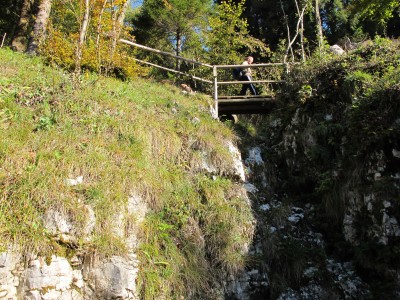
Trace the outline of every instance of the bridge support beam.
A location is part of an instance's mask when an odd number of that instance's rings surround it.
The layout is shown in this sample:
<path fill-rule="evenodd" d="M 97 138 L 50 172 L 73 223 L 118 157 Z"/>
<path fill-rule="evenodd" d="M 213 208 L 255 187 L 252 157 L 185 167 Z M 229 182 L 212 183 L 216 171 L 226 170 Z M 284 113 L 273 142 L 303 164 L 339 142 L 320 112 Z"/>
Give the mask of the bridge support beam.
<path fill-rule="evenodd" d="M 214 110 L 215 114 L 214 118 L 217 119 L 218 119 L 219 112 L 218 111 L 218 86 L 217 71 L 217 67 L 215 66 L 213 66 L 213 73 L 214 93 Z"/>

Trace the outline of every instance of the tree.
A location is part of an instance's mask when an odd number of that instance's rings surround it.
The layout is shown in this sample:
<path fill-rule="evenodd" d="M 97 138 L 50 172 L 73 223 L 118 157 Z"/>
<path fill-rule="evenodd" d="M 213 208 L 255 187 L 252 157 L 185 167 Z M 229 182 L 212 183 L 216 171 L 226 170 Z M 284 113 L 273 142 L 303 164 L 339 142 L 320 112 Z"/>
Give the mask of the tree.
<path fill-rule="evenodd" d="M 29 28 L 29 24 L 31 20 L 31 12 L 32 4 L 31 0 L 24 0 L 21 7 L 20 16 L 17 28 L 14 34 L 12 41 L 12 46 L 16 51 L 21 52 L 25 52 L 27 47 L 28 42 Z"/>
<path fill-rule="evenodd" d="M 319 0 L 315 0 L 315 13 L 317 32 L 317 37 L 319 50 L 321 51 L 321 50 L 323 46 L 323 34 L 322 23 L 320 13 L 320 2 Z"/>
<path fill-rule="evenodd" d="M 387 35 L 388 24 L 393 23 L 390 21 L 397 20 L 397 24 L 399 24 L 400 10 L 399 12 L 400 4 L 399 0 L 352 0 L 349 6 L 349 10 L 355 18 L 360 20 L 359 24 L 365 32 L 368 32 L 371 37 L 378 34 L 382 34 Z M 391 35 L 396 36 L 400 36 L 400 29 L 393 28 Z"/>
<path fill-rule="evenodd" d="M 138 41 L 154 47 L 156 43 L 160 44 L 160 40 L 164 40 L 169 44 L 173 45 L 173 49 L 176 55 L 180 56 L 182 50 L 186 41 L 194 34 L 200 34 L 204 28 L 206 24 L 207 17 L 210 11 L 212 2 L 211 0 L 145 0 L 139 13 L 133 21 L 134 33 Z M 178 59 L 176 66 L 179 70 L 180 64 Z"/>
<path fill-rule="evenodd" d="M 236 64 L 244 59 L 244 56 L 257 54 L 259 56 L 266 57 L 269 53 L 269 48 L 261 41 L 249 35 L 248 26 L 248 22 L 243 16 L 245 0 L 242 0 L 236 3 L 232 0 L 227 0 L 218 5 L 215 13 L 209 19 L 210 29 L 207 33 L 207 41 L 206 45 L 209 53 L 209 60 L 215 64 Z"/>
<path fill-rule="evenodd" d="M 113 60 L 115 51 L 117 46 L 117 42 L 120 36 L 122 27 L 129 4 L 129 0 L 122 0 L 122 2 L 118 6 L 114 6 L 112 10 L 112 21 L 113 19 L 112 26 L 112 39 L 110 55 L 110 59 Z"/>
<path fill-rule="evenodd" d="M 2 0 L 1 4 L 0 15 L 0 38 L 3 38 L 6 34 L 6 42 L 11 41 L 18 24 L 20 17 L 20 13 L 22 5 L 22 0 Z"/>
<path fill-rule="evenodd" d="M 306 10 L 308 6 L 308 2 L 302 3 L 300 3 L 296 0 L 294 0 L 298 16 L 296 27 L 295 34 L 292 38 L 289 31 L 289 26 L 287 23 L 288 35 L 288 45 L 284 56 L 283 61 L 286 62 L 289 51 L 291 51 L 292 55 L 292 60 L 294 60 L 293 52 L 292 47 L 298 36 L 299 35 L 300 35 L 300 39 L 301 55 L 302 60 L 305 61 L 304 39 L 304 17 Z M 282 6 L 283 13 L 284 13 L 283 4 Z M 299 6 L 302 5 L 302 7 Z"/>
<path fill-rule="evenodd" d="M 49 17 L 51 9 L 52 4 L 52 0 L 41 0 L 36 18 L 33 29 L 32 36 L 28 44 L 27 53 L 32 54 L 36 54 L 38 46 L 44 41 L 46 30 L 47 24 Z"/>
<path fill-rule="evenodd" d="M 81 69 L 82 53 L 82 49 L 84 45 L 85 39 L 87 32 L 89 23 L 90 7 L 90 2 L 89 0 L 85 0 L 84 3 L 84 11 L 83 15 L 79 34 L 79 38 L 77 44 L 76 52 L 75 65 L 75 73 L 80 73 Z"/>
<path fill-rule="evenodd" d="M 321 18 L 325 28 L 325 34 L 330 44 L 336 43 L 342 38 L 346 36 L 352 36 L 357 25 L 354 22 L 353 18 L 349 15 L 348 6 L 343 0 L 326 0 L 321 2 Z"/>
<path fill-rule="evenodd" d="M 382 24 L 386 24 L 389 19 L 393 17 L 393 14 L 396 9 L 400 7 L 400 3 L 399 0 L 355 0 L 354 3 L 353 10 L 358 11 L 362 19 L 368 18 L 372 20 L 376 21 Z"/>

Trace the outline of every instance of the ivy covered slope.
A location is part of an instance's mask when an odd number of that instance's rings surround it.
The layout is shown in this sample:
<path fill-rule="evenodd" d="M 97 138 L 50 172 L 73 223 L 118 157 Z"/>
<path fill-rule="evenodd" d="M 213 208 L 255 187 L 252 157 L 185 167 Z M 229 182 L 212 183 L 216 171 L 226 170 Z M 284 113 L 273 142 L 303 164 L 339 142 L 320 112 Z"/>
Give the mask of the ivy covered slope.
<path fill-rule="evenodd" d="M 294 70 L 289 74 L 288 83 L 281 95 L 282 107 L 264 120 L 257 133 L 264 142 L 270 165 L 269 174 L 275 170 L 275 180 L 271 182 L 276 193 L 299 206 L 309 203 L 315 207 L 316 213 L 312 222 L 315 229 L 323 233 L 327 240 L 329 255 L 352 261 L 376 295 L 394 295 L 395 290 L 400 288 L 398 277 L 400 273 L 400 97 L 400 52 L 399 45 L 389 40 L 378 38 L 356 50 L 342 56 L 322 56 L 312 59 L 305 65 Z"/>
<path fill-rule="evenodd" d="M 85 75 L 79 84 L 72 82 L 68 74 L 46 67 L 39 58 L 32 58 L 1 48 L 0 58 L 0 251 L 12 246 L 24 253 L 30 252 L 45 256 L 55 254 L 69 258 L 75 255 L 95 253 L 102 256 L 121 255 L 134 250 L 139 257 L 138 292 L 141 299 L 171 299 L 180 296 L 205 297 L 211 293 L 210 284 L 221 282 L 222 275 L 232 274 L 244 266 L 245 250 L 253 235 L 253 219 L 248 202 L 232 168 L 233 160 L 229 145 L 235 138 L 230 129 L 212 119 L 209 113 L 209 99 L 200 95 L 184 95 L 176 88 L 138 79 L 132 82 L 122 82 L 114 79 Z M 54 220 L 54 215 L 64 217 L 69 225 L 60 236 L 48 220 Z M 146 207 L 144 220 L 138 224 L 139 215 L 134 207 Z M 139 241 L 133 249 L 126 244 L 133 232 Z"/>

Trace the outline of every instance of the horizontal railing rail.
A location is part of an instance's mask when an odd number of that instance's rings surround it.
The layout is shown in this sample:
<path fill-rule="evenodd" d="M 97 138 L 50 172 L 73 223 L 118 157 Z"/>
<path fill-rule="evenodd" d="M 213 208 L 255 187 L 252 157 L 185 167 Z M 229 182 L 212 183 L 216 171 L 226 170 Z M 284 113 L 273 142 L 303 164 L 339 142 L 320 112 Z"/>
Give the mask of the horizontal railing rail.
<path fill-rule="evenodd" d="M 238 80 L 234 81 L 218 81 L 218 85 L 225 85 L 238 84 L 242 84 L 247 83 L 245 84 L 256 83 L 283 83 L 287 81 L 283 80 L 261 80 L 243 81 Z"/>
<path fill-rule="evenodd" d="M 136 61 L 138 61 L 137 62 L 155 67 L 168 71 L 193 78 L 193 79 L 208 83 L 212 84 L 212 81 L 186 73 L 169 68 L 164 67 L 156 64 L 151 63 L 141 60 L 134 58 L 132 59 Z"/>
<path fill-rule="evenodd" d="M 123 39 L 120 39 L 120 42 L 145 50 L 156 53 L 168 56 L 175 58 L 192 63 L 198 65 L 207 67 L 211 68 L 214 66 L 204 63 L 200 62 L 190 59 L 180 56 L 173 54 L 169 52 L 165 52 L 157 49 L 152 48 L 142 45 Z"/>
<path fill-rule="evenodd" d="M 152 48 L 136 43 L 121 38 L 119 41 L 126 44 L 148 51 L 171 57 L 194 64 L 195 65 L 206 67 L 212 69 L 212 74 L 213 80 L 210 80 L 203 78 L 177 70 L 161 66 L 156 64 L 133 58 L 137 62 L 151 66 L 164 70 L 189 77 L 195 80 L 201 81 L 206 83 L 213 84 L 214 112 L 216 119 L 218 116 L 218 87 L 230 85 L 259 83 L 278 84 L 285 83 L 285 80 L 272 80 L 270 79 L 262 80 L 240 81 L 242 80 L 228 81 L 218 81 L 218 70 L 224 70 L 238 68 L 256 68 L 279 67 L 284 67 L 287 74 L 289 72 L 292 65 L 301 64 L 296 62 L 287 63 L 265 63 L 245 65 L 241 64 L 223 65 L 213 65 L 200 62 L 167 52 Z M 225 98 L 230 96 L 220 96 Z"/>

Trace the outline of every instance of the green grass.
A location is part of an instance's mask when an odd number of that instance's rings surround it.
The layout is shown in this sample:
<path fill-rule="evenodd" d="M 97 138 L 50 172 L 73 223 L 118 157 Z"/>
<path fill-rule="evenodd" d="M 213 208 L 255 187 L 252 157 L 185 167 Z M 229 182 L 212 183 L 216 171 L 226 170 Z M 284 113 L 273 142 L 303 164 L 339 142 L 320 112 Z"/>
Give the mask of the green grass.
<path fill-rule="evenodd" d="M 139 285 L 142 299 L 157 299 L 162 295 L 169 299 L 180 296 L 212 298 L 209 283 L 227 272 L 233 273 L 245 266 L 246 254 L 240 251 L 242 245 L 250 242 L 253 232 L 251 212 L 239 187 L 229 179 L 218 177 L 214 180 L 196 170 L 202 151 L 207 152 L 211 161 L 220 164 L 222 170 L 228 167 L 232 159 L 223 141 L 236 139 L 230 129 L 212 119 L 207 110 L 212 100 L 203 95 L 185 96 L 177 88 L 140 79 L 124 82 L 91 74 L 84 74 L 80 83 L 73 82 L 68 73 L 45 66 L 41 59 L 18 54 L 6 49 L 0 49 L 0 247 L 4 249 L 11 245 L 18 245 L 25 251 L 33 251 L 39 254 L 66 253 L 71 249 L 59 249 L 68 246 L 54 242 L 43 221 L 45 214 L 50 210 L 62 211 L 75 226 L 76 246 L 86 251 L 94 250 L 103 255 L 123 254 L 127 251 L 123 235 L 128 235 L 136 216 L 130 215 L 125 208 L 129 197 L 133 193 L 142 197 L 150 209 L 140 230 L 140 245 L 137 253 L 140 259 Z M 88 216 L 87 205 L 93 209 L 96 219 L 94 231 L 88 237 L 83 228 Z M 83 183 L 75 186 L 66 185 L 66 179 L 83 176 Z M 115 234 L 115 227 L 120 216 L 125 231 L 122 236 Z M 196 116 L 201 122 L 191 122 Z"/>

